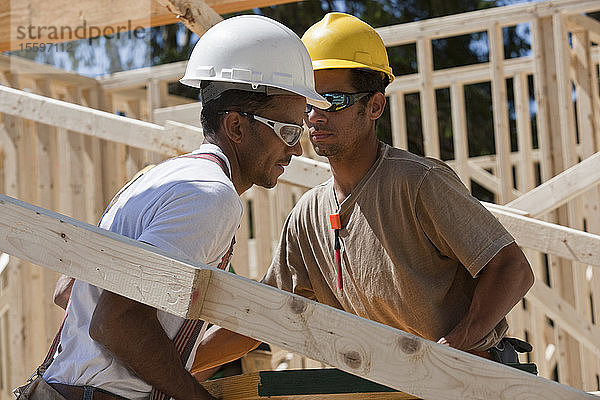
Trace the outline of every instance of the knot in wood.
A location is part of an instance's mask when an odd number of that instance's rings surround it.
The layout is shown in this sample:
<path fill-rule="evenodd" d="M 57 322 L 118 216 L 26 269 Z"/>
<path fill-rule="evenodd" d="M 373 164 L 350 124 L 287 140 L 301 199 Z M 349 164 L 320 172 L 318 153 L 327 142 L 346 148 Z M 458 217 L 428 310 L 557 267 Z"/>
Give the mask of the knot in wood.
<path fill-rule="evenodd" d="M 362 362 L 362 358 L 360 354 L 356 351 L 349 351 L 343 354 L 343 360 L 345 364 L 349 367 L 353 369 L 357 369 L 361 367 Z"/>
<path fill-rule="evenodd" d="M 418 339 L 409 337 L 400 337 L 399 342 L 400 347 L 401 351 L 405 353 L 406 354 L 413 354 L 419 351 L 421 347 L 421 343 Z"/>
<path fill-rule="evenodd" d="M 192 10 L 188 7 L 187 8 L 186 6 L 184 15 L 181 17 L 186 20 L 190 23 L 195 23 L 195 18 L 194 18 Z"/>
<path fill-rule="evenodd" d="M 293 314 L 301 314 L 306 310 L 307 306 L 306 302 L 305 301 L 301 299 L 296 297 L 292 297 L 288 302 L 289 307 Z"/>

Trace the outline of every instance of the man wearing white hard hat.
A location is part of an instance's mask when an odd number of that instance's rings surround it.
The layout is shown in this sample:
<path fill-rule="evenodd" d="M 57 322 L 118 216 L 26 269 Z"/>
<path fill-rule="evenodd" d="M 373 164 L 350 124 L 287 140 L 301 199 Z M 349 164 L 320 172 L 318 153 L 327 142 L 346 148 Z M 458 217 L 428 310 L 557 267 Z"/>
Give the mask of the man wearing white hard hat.
<path fill-rule="evenodd" d="M 299 38 L 285 26 L 262 16 L 240 16 L 223 21 L 206 32 L 196 44 L 181 83 L 200 88 L 203 105 L 201 120 L 205 138 L 204 144 L 194 152 L 162 162 L 134 179 L 117 194 L 101 218 L 100 227 L 150 244 L 178 257 L 221 268 L 226 267 L 233 248 L 234 236 L 242 215 L 240 195 L 254 184 L 269 188 L 274 186 L 293 156 L 299 156 L 302 152 L 299 142 L 306 103 L 324 108 L 330 104 L 314 90 L 313 72 L 309 55 Z M 97 399 L 207 399 L 212 398 L 189 373 L 194 346 L 202 335 L 202 326 L 80 281 L 75 281 L 56 353 L 41 369 L 46 390 L 36 398 Z"/>

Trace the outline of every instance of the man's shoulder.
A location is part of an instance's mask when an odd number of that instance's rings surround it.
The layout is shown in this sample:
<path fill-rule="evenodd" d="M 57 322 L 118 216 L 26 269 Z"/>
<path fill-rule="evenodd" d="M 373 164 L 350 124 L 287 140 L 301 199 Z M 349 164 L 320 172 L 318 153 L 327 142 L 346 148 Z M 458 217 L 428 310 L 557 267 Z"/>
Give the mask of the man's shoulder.
<path fill-rule="evenodd" d="M 407 168 L 415 170 L 426 171 L 435 168 L 441 168 L 446 169 L 450 167 L 442 161 L 430 157 L 426 157 L 415 154 L 405 150 L 389 146 L 387 146 L 387 150 L 383 157 L 383 166 L 389 168 L 401 168 L 405 169 Z"/>

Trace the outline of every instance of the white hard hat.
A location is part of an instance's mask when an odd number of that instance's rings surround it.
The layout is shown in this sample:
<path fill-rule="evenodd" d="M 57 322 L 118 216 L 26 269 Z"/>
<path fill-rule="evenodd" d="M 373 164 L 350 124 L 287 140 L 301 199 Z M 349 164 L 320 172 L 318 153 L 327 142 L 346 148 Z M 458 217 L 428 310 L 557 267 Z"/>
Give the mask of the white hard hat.
<path fill-rule="evenodd" d="M 197 42 L 188 62 L 184 77 L 179 81 L 183 84 L 194 87 L 200 87 L 202 81 L 222 82 L 217 86 L 225 88 L 247 87 L 242 90 L 272 91 L 276 88 L 304 96 L 309 104 L 326 109 L 330 104 L 314 90 L 314 74 L 309 53 L 297 35 L 291 30 L 278 22 L 263 16 L 253 15 L 245 15 L 227 19 L 210 28 Z"/>

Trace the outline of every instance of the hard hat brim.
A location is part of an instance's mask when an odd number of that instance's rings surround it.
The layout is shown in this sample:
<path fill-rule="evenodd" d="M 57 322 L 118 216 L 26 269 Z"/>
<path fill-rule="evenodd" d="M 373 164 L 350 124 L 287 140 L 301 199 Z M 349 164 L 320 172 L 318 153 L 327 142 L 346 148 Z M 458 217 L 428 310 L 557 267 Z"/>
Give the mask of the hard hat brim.
<path fill-rule="evenodd" d="M 305 97 L 308 104 L 312 105 L 319 108 L 326 109 L 332 105 L 322 96 L 315 91 L 307 89 L 297 88 L 280 85 L 268 84 L 258 82 L 257 85 L 263 85 L 284 90 Z M 188 78 L 182 78 L 178 81 L 183 84 L 189 86 L 199 88 L 202 79 Z M 225 82 L 240 83 L 239 80 L 215 77 L 209 80 L 214 81 L 218 81 Z"/>
<path fill-rule="evenodd" d="M 395 78 L 392 72 L 392 68 L 381 68 L 360 63 L 348 60 L 332 59 L 324 59 L 322 60 L 312 61 L 313 68 L 314 70 L 335 69 L 364 69 L 375 70 L 384 73 L 389 79 L 390 84 Z"/>

